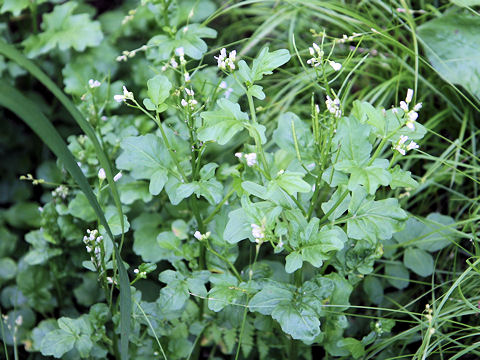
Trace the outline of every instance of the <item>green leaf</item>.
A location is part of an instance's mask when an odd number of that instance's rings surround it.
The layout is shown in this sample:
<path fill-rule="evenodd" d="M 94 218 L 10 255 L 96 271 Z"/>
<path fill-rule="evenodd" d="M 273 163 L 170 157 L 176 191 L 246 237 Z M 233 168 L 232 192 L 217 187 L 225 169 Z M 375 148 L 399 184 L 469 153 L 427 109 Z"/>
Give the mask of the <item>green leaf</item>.
<path fill-rule="evenodd" d="M 385 159 L 375 159 L 370 166 L 358 165 L 356 162 L 348 160 L 339 162 L 340 163 L 335 164 L 335 169 L 342 171 L 346 173 L 350 173 L 350 178 L 348 184 L 348 190 L 354 190 L 359 185 L 365 186 L 368 190 L 369 194 L 373 195 L 380 185 L 386 186 L 390 184 L 392 176 L 387 169 L 389 165 L 389 161 Z"/>
<path fill-rule="evenodd" d="M 158 136 L 151 134 L 141 136 L 124 138 L 121 143 L 122 153 L 116 160 L 116 164 L 119 169 L 130 170 L 131 176 L 137 180 L 143 179 L 150 180 L 149 192 L 153 195 L 158 195 L 163 188 L 168 178 L 168 170 L 172 163 L 170 156 L 166 147 Z"/>
<path fill-rule="evenodd" d="M 344 186 L 339 186 L 335 192 L 334 192 L 329 201 L 321 204 L 321 208 L 326 215 L 333 207 L 335 205 L 337 206 L 335 210 L 330 214 L 328 218 L 330 221 L 334 221 L 343 215 L 348 208 L 349 204 L 351 200 L 351 195 L 348 193 L 341 202 L 340 200 L 347 190 Z"/>
<path fill-rule="evenodd" d="M 152 195 L 149 191 L 149 185 L 144 181 L 133 181 L 128 183 L 124 182 L 118 185 L 120 193 L 120 198 L 123 204 L 129 205 L 133 203 L 138 200 L 140 200 L 145 203 L 149 203 L 152 199 Z"/>
<path fill-rule="evenodd" d="M 87 222 L 91 222 L 96 220 L 96 215 L 94 211 L 90 205 L 88 200 L 84 193 L 79 192 L 74 199 L 69 202 L 68 207 L 68 213 L 75 217 L 79 218 Z"/>
<path fill-rule="evenodd" d="M 155 214 L 143 213 L 132 222 L 132 226 L 134 230 L 133 236 L 134 238 L 133 249 L 134 253 L 142 257 L 142 260 L 146 262 L 151 262 L 155 263 L 160 261 L 163 257 L 164 252 L 157 244 L 157 237 L 160 232 L 160 224 L 162 223 L 162 219 Z"/>
<path fill-rule="evenodd" d="M 296 271 L 297 269 L 301 268 L 303 263 L 303 259 L 302 255 L 298 252 L 293 252 L 286 256 L 285 260 L 286 262 L 285 267 L 285 271 L 288 273 L 292 273 Z"/>
<path fill-rule="evenodd" d="M 172 232 L 168 231 L 159 233 L 156 239 L 157 245 L 162 250 L 161 260 L 167 260 L 173 263 L 174 261 L 179 260 L 183 258 L 182 243 L 180 239 L 175 236 Z"/>
<path fill-rule="evenodd" d="M 264 288 L 252 297 L 249 303 L 249 307 L 250 311 L 255 311 L 261 314 L 266 315 L 271 315 L 273 311 L 278 304 L 282 302 L 289 303 L 292 299 L 294 294 L 295 288 L 291 285 L 270 281 L 263 287 Z"/>
<path fill-rule="evenodd" d="M 351 160 L 359 166 L 364 165 L 370 158 L 370 154 L 372 149 L 372 145 L 369 141 L 369 135 L 371 130 L 371 126 L 367 124 L 362 124 L 354 117 L 342 117 L 338 122 L 336 135 L 332 141 L 339 146 L 339 154 L 332 154 L 332 161 L 334 162 L 346 160 Z"/>
<path fill-rule="evenodd" d="M 298 172 L 294 172 L 286 171 L 276 177 L 273 181 L 277 184 L 290 195 L 294 195 L 298 192 L 306 193 L 312 191 L 312 188 L 310 184 L 303 180 L 304 174 Z"/>
<path fill-rule="evenodd" d="M 412 172 L 401 169 L 399 165 L 396 165 L 394 168 L 389 170 L 392 176 L 391 177 L 392 179 L 390 183 L 390 188 L 395 189 L 401 187 L 410 188 L 414 189 L 418 187 L 418 182 L 411 177 L 411 173 Z"/>
<path fill-rule="evenodd" d="M 169 96 L 172 85 L 168 78 L 163 75 L 157 75 L 151 79 L 147 83 L 148 91 L 148 95 L 150 99 L 154 105 L 158 106 L 164 102 Z"/>
<path fill-rule="evenodd" d="M 3 4 L 0 10 L 0 13 L 11 12 L 13 16 L 17 17 L 18 16 L 20 15 L 21 11 L 30 6 L 32 1 L 28 0 L 3 0 Z M 37 0 L 36 3 L 38 5 L 45 2 L 47 0 Z"/>
<path fill-rule="evenodd" d="M 252 85 L 252 86 L 248 88 L 247 93 L 252 96 L 260 100 L 266 99 L 265 98 L 265 94 L 262 87 L 258 85 Z"/>
<path fill-rule="evenodd" d="M 405 249 L 403 261 L 405 266 L 417 274 L 423 277 L 429 276 L 433 273 L 434 269 L 434 261 L 432 255 L 423 250 L 412 247 Z"/>
<path fill-rule="evenodd" d="M 312 161 L 313 159 L 312 153 L 313 143 L 313 136 L 309 126 L 304 122 L 295 114 L 291 112 L 283 113 L 278 117 L 278 124 L 277 128 L 273 133 L 273 139 L 279 148 L 288 152 L 296 157 L 296 152 L 295 143 L 293 135 L 293 127 L 294 129 L 300 155 L 303 161 Z"/>
<path fill-rule="evenodd" d="M 78 51 L 83 51 L 88 47 L 94 47 L 99 45 L 104 37 L 98 21 L 91 21 L 89 14 L 73 14 L 75 9 L 79 5 L 75 2 L 68 2 L 62 5 L 57 5 L 51 13 L 44 15 L 41 25 L 43 32 L 37 35 L 30 35 L 23 43 L 26 51 L 29 57 L 34 57 L 38 55 L 46 53 L 52 50 L 56 47 L 63 51 L 73 48 Z"/>
<path fill-rule="evenodd" d="M 17 270 L 17 266 L 15 262 L 10 258 L 1 258 L 0 261 L 0 284 L 4 281 L 9 280 L 15 277 Z"/>
<path fill-rule="evenodd" d="M 63 330 L 59 329 L 57 330 L 53 330 L 46 334 L 41 343 L 40 352 L 41 350 L 42 355 L 49 356 L 53 356 L 56 358 L 60 358 L 74 347 L 76 339 L 74 335 Z"/>
<path fill-rule="evenodd" d="M 92 349 L 93 345 L 92 341 L 90 340 L 90 336 L 84 334 L 82 335 L 76 339 L 75 343 L 75 347 L 79 353 L 81 357 L 82 358 L 88 358 Z"/>
<path fill-rule="evenodd" d="M 365 355 L 365 350 L 364 346 L 361 341 L 358 340 L 353 338 L 345 338 L 343 339 L 338 341 L 337 344 L 339 347 L 343 347 L 347 349 L 350 353 L 354 359 L 358 359 Z"/>
<path fill-rule="evenodd" d="M 469 7 L 476 6 L 480 5 L 480 0 L 449 0 L 454 4 L 463 7 Z"/>
<path fill-rule="evenodd" d="M 373 276 L 368 276 L 364 278 L 363 284 L 363 288 L 366 293 L 371 301 L 375 304 L 380 304 L 383 300 L 384 294 L 383 287 L 381 281 L 377 278 Z"/>
<path fill-rule="evenodd" d="M 226 241 L 231 244 L 235 244 L 244 239 L 248 238 L 251 234 L 251 223 L 248 218 L 243 208 L 239 208 L 230 212 L 228 216 L 229 220 L 225 228 L 223 236 Z"/>
<path fill-rule="evenodd" d="M 240 69 L 239 74 L 241 78 L 244 82 L 250 82 L 251 84 L 262 79 L 264 75 L 272 74 L 273 70 L 281 66 L 290 60 L 290 55 L 288 50 L 284 49 L 277 50 L 270 53 L 268 47 L 262 49 L 258 56 L 253 60 L 252 67 L 251 69 L 242 61 L 239 62 L 239 67 Z"/>
<path fill-rule="evenodd" d="M 351 216 L 347 221 L 347 233 L 348 237 L 359 240 L 363 239 L 368 240 L 373 244 L 380 240 L 385 240 L 390 239 L 395 232 L 400 231 L 403 224 L 403 220 L 407 220 L 407 214 L 400 207 L 397 199 L 391 198 L 378 201 L 367 199 L 365 191 L 361 188 L 357 188 L 353 193 L 351 202 L 350 202 L 348 211 Z"/>
<path fill-rule="evenodd" d="M 217 34 L 216 30 L 203 26 L 199 24 L 190 24 L 190 25 L 180 28 L 176 34 L 175 40 L 175 48 L 183 47 L 185 54 L 194 59 L 199 60 L 208 49 L 207 44 L 201 39 L 206 38 L 215 38 Z"/>
<path fill-rule="evenodd" d="M 299 304 L 298 306 L 291 306 L 291 304 L 287 304 L 281 303 L 275 307 L 272 313 L 272 318 L 278 321 L 283 331 L 288 334 L 294 339 L 306 341 L 311 341 L 320 334 L 320 322 L 314 311 L 309 307 L 303 304 Z"/>
<path fill-rule="evenodd" d="M 454 12 L 452 11 L 435 18 L 423 24 L 417 29 L 419 37 L 425 49 L 428 59 L 439 75 L 449 82 L 462 86 L 478 98 L 480 98 L 480 78 L 478 75 L 472 76 L 472 74 L 480 74 L 480 48 L 478 44 L 480 37 L 478 30 L 480 26 L 480 17 L 466 12 Z"/>
<path fill-rule="evenodd" d="M 217 141 L 220 145 L 224 145 L 233 138 L 233 136 L 243 129 L 244 123 L 248 120 L 248 116 L 246 113 L 242 112 L 239 105 L 224 98 L 217 100 L 217 104 L 220 110 L 203 112 L 200 115 L 204 121 L 203 125 L 198 130 L 198 138 L 202 141 Z"/>
<path fill-rule="evenodd" d="M 215 274 L 210 277 L 210 280 L 213 285 L 208 294 L 208 308 L 215 312 L 219 312 L 228 305 L 236 302 L 236 300 L 243 296 L 244 292 L 238 287 L 238 281 L 233 275 L 226 273 L 222 274 Z"/>
<path fill-rule="evenodd" d="M 389 263 L 385 265 L 385 272 L 388 282 L 396 288 L 401 290 L 407 287 L 409 283 L 409 272 L 402 263 L 398 262 L 392 262 L 394 263 Z"/>

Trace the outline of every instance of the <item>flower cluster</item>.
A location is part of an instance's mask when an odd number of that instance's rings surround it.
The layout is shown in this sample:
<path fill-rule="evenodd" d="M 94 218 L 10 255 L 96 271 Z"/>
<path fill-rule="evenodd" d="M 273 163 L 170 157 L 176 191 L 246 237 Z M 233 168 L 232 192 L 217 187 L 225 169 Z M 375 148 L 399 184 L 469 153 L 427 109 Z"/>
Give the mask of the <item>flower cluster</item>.
<path fill-rule="evenodd" d="M 341 109 L 340 108 L 340 100 L 337 98 L 336 97 L 333 101 L 327 94 L 326 101 L 326 106 L 328 111 L 336 117 L 338 118 L 341 117 L 342 113 Z"/>
<path fill-rule="evenodd" d="M 217 66 L 222 70 L 227 70 L 227 67 L 229 70 L 233 70 L 237 67 L 235 65 L 236 57 L 236 50 L 231 51 L 228 55 L 228 58 L 227 56 L 226 49 L 222 48 L 219 55 L 214 57 L 217 61 Z"/>
<path fill-rule="evenodd" d="M 178 47 L 180 48 L 175 49 L 175 54 L 161 69 L 162 71 L 166 71 L 168 67 L 169 66 L 170 66 L 174 69 L 178 68 L 179 65 L 176 59 L 176 55 L 181 65 L 185 65 L 186 64 L 184 48 L 182 47 Z"/>
<path fill-rule="evenodd" d="M 196 105 L 198 104 L 197 100 L 194 99 L 194 97 L 195 93 L 194 93 L 193 89 L 191 89 L 185 88 L 185 91 L 189 97 L 189 99 L 188 100 L 184 99 L 181 100 L 181 104 L 184 108 L 185 107 L 189 106 L 191 110 L 194 110 L 195 106 Z"/>
<path fill-rule="evenodd" d="M 410 111 L 409 108 L 409 104 L 411 103 L 413 96 L 413 91 L 412 89 L 408 89 L 407 94 L 405 100 L 400 102 L 400 107 L 404 112 L 407 118 L 407 120 L 405 125 L 411 130 L 415 130 L 415 126 L 414 124 L 418 117 L 418 111 L 422 108 L 422 104 L 421 102 L 416 104 Z"/>
<path fill-rule="evenodd" d="M 202 241 L 200 240 L 205 240 L 209 238 L 211 234 L 211 232 L 208 232 L 204 234 L 201 234 L 201 232 L 197 230 L 196 232 L 195 230 L 194 236 L 196 239 Z"/>
<path fill-rule="evenodd" d="M 83 236 L 83 241 L 86 247 L 87 252 L 90 254 L 91 260 L 97 269 L 101 267 L 101 255 L 102 249 L 101 251 L 103 236 L 99 235 L 98 230 L 93 230 L 87 229 L 87 235 Z"/>
<path fill-rule="evenodd" d="M 246 154 L 239 152 L 238 152 L 234 154 L 237 158 L 241 159 L 242 157 L 246 159 L 247 166 L 251 167 L 257 164 L 257 154 L 255 153 L 250 153 Z"/>
<path fill-rule="evenodd" d="M 51 192 L 52 197 L 57 198 L 66 199 L 69 193 L 69 191 L 68 187 L 64 185 L 60 185 Z"/>
<path fill-rule="evenodd" d="M 406 152 L 410 150 L 417 149 L 419 148 L 419 145 L 413 141 L 411 141 L 407 146 L 406 143 L 409 138 L 407 137 L 409 136 L 402 135 L 398 140 L 393 148 L 393 149 L 398 151 L 401 155 L 406 155 Z"/>
<path fill-rule="evenodd" d="M 128 91 L 128 90 L 124 85 L 123 88 L 123 94 L 115 95 L 114 96 L 114 100 L 120 103 L 121 102 L 125 102 L 128 100 L 134 100 L 134 98 L 133 93 Z"/>
<path fill-rule="evenodd" d="M 260 226 L 256 224 L 253 223 L 251 224 L 252 234 L 255 239 L 255 243 L 259 244 L 264 241 L 263 240 L 265 237 L 265 229 L 264 225 Z"/>
<path fill-rule="evenodd" d="M 312 43 L 312 47 L 309 47 L 309 52 L 312 57 L 308 61 L 307 59 L 307 64 L 311 65 L 313 67 L 317 67 L 322 65 L 323 61 L 324 52 L 323 51 L 316 43 Z M 327 59 L 326 62 L 328 62 L 331 67 L 336 71 L 338 71 L 342 68 L 341 64 L 331 60 Z"/>
<path fill-rule="evenodd" d="M 97 80 L 91 79 L 90 79 L 88 83 L 89 83 L 89 87 L 93 89 L 94 88 L 100 87 L 101 86 L 101 82 Z"/>

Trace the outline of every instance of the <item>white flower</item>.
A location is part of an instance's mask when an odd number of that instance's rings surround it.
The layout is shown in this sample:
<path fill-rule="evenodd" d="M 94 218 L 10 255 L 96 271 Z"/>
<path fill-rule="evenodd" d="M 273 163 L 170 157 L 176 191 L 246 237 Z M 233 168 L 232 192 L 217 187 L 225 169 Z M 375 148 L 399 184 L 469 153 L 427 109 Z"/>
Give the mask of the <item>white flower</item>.
<path fill-rule="evenodd" d="M 178 64 L 174 58 L 173 57 L 170 61 L 170 63 L 172 67 L 173 68 L 177 68 L 178 66 Z"/>
<path fill-rule="evenodd" d="M 401 101 L 400 103 L 400 107 L 406 114 L 409 110 L 407 103 L 405 101 Z"/>
<path fill-rule="evenodd" d="M 185 72 L 184 75 L 185 82 L 190 82 L 191 79 L 189 73 L 187 72 Z"/>
<path fill-rule="evenodd" d="M 222 81 L 219 86 L 219 88 L 223 89 L 227 89 L 228 86 L 226 82 L 224 81 Z"/>
<path fill-rule="evenodd" d="M 416 120 L 418 117 L 418 113 L 414 111 L 410 111 L 408 114 L 408 117 L 411 122 L 417 121 Z"/>
<path fill-rule="evenodd" d="M 201 235 L 200 231 L 195 231 L 194 236 L 196 239 L 201 240 L 202 238 L 202 233 Z"/>
<path fill-rule="evenodd" d="M 113 180 L 116 182 L 122 178 L 122 176 L 123 176 L 121 172 L 117 173 L 114 177 Z"/>
<path fill-rule="evenodd" d="M 248 153 L 250 154 L 245 154 L 244 156 L 246 160 L 247 164 L 247 166 L 251 167 L 255 165 L 257 162 L 257 154 L 255 153 Z"/>
<path fill-rule="evenodd" d="M 96 88 L 100 86 L 101 86 L 101 84 L 98 80 L 90 79 L 88 83 L 89 83 L 90 88 Z"/>
<path fill-rule="evenodd" d="M 181 100 L 181 104 L 184 108 L 185 107 L 188 105 L 188 102 L 184 99 Z"/>
<path fill-rule="evenodd" d="M 265 238 L 265 234 L 264 232 L 265 230 L 263 226 L 260 227 L 259 225 L 251 223 L 252 234 L 253 236 L 254 237 L 256 242 L 259 243 L 260 241 L 260 239 L 264 239 Z"/>
<path fill-rule="evenodd" d="M 226 49 L 222 48 L 219 55 L 214 57 L 217 61 L 217 65 L 220 69 L 225 70 L 227 69 L 227 65 L 230 70 L 234 70 L 235 68 L 236 54 L 236 50 L 233 50 L 233 51 L 229 53 L 228 58 L 227 57 Z"/>
<path fill-rule="evenodd" d="M 413 109 L 414 111 L 418 112 L 422 107 L 422 102 L 418 103 L 413 107 Z"/>
<path fill-rule="evenodd" d="M 340 106 L 340 102 L 338 98 L 335 98 L 333 101 L 327 94 L 326 101 L 327 110 L 336 117 L 341 117 L 342 111 L 341 113 Z"/>
<path fill-rule="evenodd" d="M 409 88 L 407 91 L 407 95 L 406 96 L 405 101 L 408 105 L 412 100 L 413 96 L 413 90 Z"/>
<path fill-rule="evenodd" d="M 98 178 L 101 180 L 105 180 L 106 178 L 106 174 L 104 169 L 102 168 L 100 168 L 98 172 Z"/>
<path fill-rule="evenodd" d="M 315 43 L 312 44 L 312 45 L 315 50 L 317 53 L 318 54 L 320 55 L 321 54 L 321 50 L 319 46 Z"/>
<path fill-rule="evenodd" d="M 194 96 L 194 91 L 191 89 L 185 88 L 186 93 L 190 96 Z"/>
<path fill-rule="evenodd" d="M 185 55 L 184 50 L 184 48 L 182 47 L 180 47 L 175 50 L 176 55 L 180 57 Z"/>
<path fill-rule="evenodd" d="M 314 56 L 315 54 L 315 49 L 314 51 L 313 47 L 309 47 L 309 52 L 311 56 Z"/>
<path fill-rule="evenodd" d="M 17 326 L 21 326 L 23 323 L 23 319 L 22 315 L 20 315 L 16 318 L 15 323 Z"/>
<path fill-rule="evenodd" d="M 128 91 L 128 90 L 124 85 L 123 88 L 123 95 L 115 95 L 114 98 L 115 101 L 120 102 L 128 100 L 133 100 L 134 98 L 133 93 Z"/>
<path fill-rule="evenodd" d="M 235 157 L 239 158 L 239 159 L 243 157 L 243 153 L 241 152 L 237 152 L 233 155 L 235 155 Z"/>
<path fill-rule="evenodd" d="M 332 68 L 336 71 L 339 71 L 341 69 L 342 65 L 339 63 L 335 63 L 337 62 L 331 61 L 329 59 L 329 63 Z"/>
<path fill-rule="evenodd" d="M 135 268 L 137 269 L 135 269 L 132 271 L 136 274 L 139 274 L 139 269 Z"/>
<path fill-rule="evenodd" d="M 398 141 L 398 144 L 401 145 L 405 143 L 408 139 L 408 136 L 402 135 Z"/>
<path fill-rule="evenodd" d="M 406 125 L 406 127 L 410 129 L 412 131 L 416 130 L 415 129 L 415 126 L 413 121 L 407 121 L 405 125 Z"/>
<path fill-rule="evenodd" d="M 412 141 L 407 145 L 407 150 L 409 150 L 418 149 L 419 147 L 420 146 L 416 143 Z"/>

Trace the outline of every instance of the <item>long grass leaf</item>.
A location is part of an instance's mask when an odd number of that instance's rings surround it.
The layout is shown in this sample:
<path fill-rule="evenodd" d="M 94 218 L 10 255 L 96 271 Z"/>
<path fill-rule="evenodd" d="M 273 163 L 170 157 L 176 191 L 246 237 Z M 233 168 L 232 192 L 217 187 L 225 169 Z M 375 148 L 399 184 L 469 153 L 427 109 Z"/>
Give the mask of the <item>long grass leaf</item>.
<path fill-rule="evenodd" d="M 51 123 L 40 110 L 36 104 L 21 94 L 18 90 L 7 84 L 3 84 L 0 93 L 0 104 L 16 114 L 20 118 L 33 130 L 59 159 L 84 193 L 95 212 L 100 222 L 104 227 L 113 244 L 119 273 L 120 287 L 121 339 L 121 356 L 122 360 L 128 360 L 128 339 L 130 327 L 131 301 L 130 288 L 128 276 L 120 255 L 118 248 L 115 243 L 113 235 L 107 222 L 104 214 L 86 178 L 77 164 L 72 154 L 64 141 Z"/>

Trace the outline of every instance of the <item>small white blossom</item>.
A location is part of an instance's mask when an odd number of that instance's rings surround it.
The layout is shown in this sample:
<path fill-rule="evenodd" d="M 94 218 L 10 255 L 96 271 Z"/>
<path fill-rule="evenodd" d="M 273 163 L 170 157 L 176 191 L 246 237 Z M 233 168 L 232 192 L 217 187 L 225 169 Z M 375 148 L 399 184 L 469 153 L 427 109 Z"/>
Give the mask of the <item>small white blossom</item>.
<path fill-rule="evenodd" d="M 342 67 L 343 66 L 339 63 L 332 61 L 329 60 L 329 64 L 335 71 L 339 71 Z"/>
<path fill-rule="evenodd" d="M 419 147 L 420 146 L 416 143 L 412 141 L 407 145 L 407 150 L 409 150 L 418 149 Z"/>
<path fill-rule="evenodd" d="M 127 59 L 127 56 L 125 55 L 121 55 L 117 57 L 116 60 L 118 62 L 125 61 L 126 63 Z"/>
<path fill-rule="evenodd" d="M 227 66 L 230 70 L 234 70 L 235 68 L 236 54 L 236 49 L 229 53 L 228 58 L 227 56 L 226 49 L 222 48 L 219 55 L 214 57 L 217 61 L 217 65 L 220 69 L 225 70 L 227 69 Z"/>
<path fill-rule="evenodd" d="M 405 101 L 401 101 L 400 103 L 400 107 L 406 114 L 409 110 L 407 103 Z"/>
<path fill-rule="evenodd" d="M 134 274 L 139 274 L 139 268 L 138 270 L 137 268 L 133 270 Z"/>
<path fill-rule="evenodd" d="M 194 96 L 194 91 L 191 89 L 185 88 L 186 93 L 190 96 Z"/>
<path fill-rule="evenodd" d="M 175 50 L 176 55 L 180 57 L 185 55 L 184 50 L 184 48 L 182 47 L 180 47 Z"/>
<path fill-rule="evenodd" d="M 15 323 L 17 326 L 21 326 L 23 323 L 23 319 L 22 315 L 20 315 L 16 318 Z"/>
<path fill-rule="evenodd" d="M 235 155 L 235 157 L 239 158 L 239 159 L 243 157 L 243 153 L 241 152 L 237 152 L 233 155 Z"/>
<path fill-rule="evenodd" d="M 422 108 L 422 102 L 420 102 L 416 104 L 413 108 L 414 111 L 417 112 Z"/>
<path fill-rule="evenodd" d="M 200 231 L 195 231 L 194 236 L 196 239 L 201 240 L 202 238 L 202 233 L 201 235 Z"/>
<path fill-rule="evenodd" d="M 123 95 L 116 95 L 114 96 L 114 100 L 118 102 L 124 102 L 127 100 L 133 100 L 134 98 L 133 93 L 128 91 L 128 90 L 124 85 L 123 87 Z"/>
<path fill-rule="evenodd" d="M 419 145 L 413 141 L 411 141 L 407 146 L 406 143 L 409 139 L 407 135 L 402 135 L 398 140 L 394 146 L 393 149 L 397 151 L 402 155 L 406 155 L 406 152 L 414 149 L 418 149 Z"/>
<path fill-rule="evenodd" d="M 336 117 L 341 117 L 342 111 L 341 113 L 340 104 L 340 100 L 337 98 L 336 97 L 333 101 L 327 94 L 326 101 L 327 110 Z"/>
<path fill-rule="evenodd" d="M 255 165 L 257 162 L 257 154 L 255 153 L 248 153 L 250 154 L 245 154 L 244 156 L 246 160 L 247 164 L 247 166 L 251 167 Z"/>
<path fill-rule="evenodd" d="M 96 88 L 100 86 L 101 86 L 101 84 L 98 80 L 90 79 L 88 83 L 89 83 L 89 87 L 92 88 Z"/>
<path fill-rule="evenodd" d="M 187 72 L 185 72 L 184 75 L 185 82 L 190 82 L 191 79 L 189 73 Z"/>
<path fill-rule="evenodd" d="M 181 104 L 184 108 L 185 107 L 188 105 L 188 102 L 184 99 L 181 100 Z"/>
<path fill-rule="evenodd" d="M 105 180 L 106 178 L 106 174 L 104 169 L 102 168 L 100 168 L 98 172 L 98 178 L 101 180 Z"/>
<path fill-rule="evenodd" d="M 219 84 L 219 88 L 223 89 L 227 89 L 228 86 L 226 82 L 224 81 L 223 81 Z"/>
<path fill-rule="evenodd" d="M 418 113 L 414 111 L 410 111 L 408 114 L 409 121 L 414 122 L 418 117 Z"/>
<path fill-rule="evenodd" d="M 413 90 L 409 88 L 407 91 L 407 93 L 405 101 L 408 105 L 412 100 L 413 96 Z"/>
<path fill-rule="evenodd" d="M 170 63 L 172 67 L 173 69 L 174 67 L 174 69 L 178 67 L 178 64 L 174 58 L 173 57 L 170 61 Z"/>
<path fill-rule="evenodd" d="M 122 176 L 123 176 L 121 172 L 117 173 L 114 177 L 113 180 L 116 182 L 122 178 Z"/>
<path fill-rule="evenodd" d="M 264 232 L 265 230 L 263 226 L 260 226 L 256 224 L 252 223 L 251 225 L 252 233 L 253 237 L 254 237 L 256 242 L 258 243 L 263 239 L 265 238 L 265 234 Z"/>

